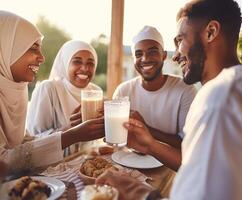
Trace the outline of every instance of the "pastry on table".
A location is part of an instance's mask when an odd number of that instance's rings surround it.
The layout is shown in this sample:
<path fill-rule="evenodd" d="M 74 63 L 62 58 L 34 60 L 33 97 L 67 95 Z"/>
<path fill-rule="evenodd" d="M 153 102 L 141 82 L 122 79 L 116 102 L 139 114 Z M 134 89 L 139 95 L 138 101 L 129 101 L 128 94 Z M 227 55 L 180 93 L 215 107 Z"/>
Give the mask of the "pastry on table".
<path fill-rule="evenodd" d="M 51 189 L 48 186 L 48 185 L 41 181 L 32 179 L 31 177 L 27 176 L 26 176 L 17 180 L 13 187 L 11 189 L 8 194 L 9 198 L 9 200 L 47 200 L 51 193 Z"/>

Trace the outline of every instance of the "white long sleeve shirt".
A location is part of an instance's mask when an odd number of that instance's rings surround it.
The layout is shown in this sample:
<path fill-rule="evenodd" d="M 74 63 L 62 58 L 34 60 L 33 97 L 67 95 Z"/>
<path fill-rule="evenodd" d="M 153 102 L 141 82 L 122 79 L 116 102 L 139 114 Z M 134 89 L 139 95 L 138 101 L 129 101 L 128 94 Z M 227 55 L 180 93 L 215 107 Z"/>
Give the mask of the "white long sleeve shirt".
<path fill-rule="evenodd" d="M 198 93 L 193 102 L 188 113 L 184 129 L 185 135 L 182 145 L 182 164 L 176 176 L 170 196 L 170 200 L 242 200 L 242 175 L 241 171 L 242 163 L 242 78 L 242 65 L 237 65 L 224 70 L 214 79 L 206 83 Z"/>

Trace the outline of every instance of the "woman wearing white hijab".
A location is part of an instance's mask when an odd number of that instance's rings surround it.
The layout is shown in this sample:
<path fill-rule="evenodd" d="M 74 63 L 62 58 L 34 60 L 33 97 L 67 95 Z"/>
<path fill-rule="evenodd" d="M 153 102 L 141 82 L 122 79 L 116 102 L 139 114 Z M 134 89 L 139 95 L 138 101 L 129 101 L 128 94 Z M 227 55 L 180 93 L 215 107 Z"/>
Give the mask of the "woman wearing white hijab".
<path fill-rule="evenodd" d="M 28 100 L 27 83 L 33 81 L 41 63 L 45 60 L 41 52 L 41 40 L 42 36 L 35 26 L 26 20 L 14 14 L 4 11 L 0 11 L 0 98 L 0 159 L 8 163 L 11 169 L 16 171 L 29 168 L 48 165 L 63 159 L 63 149 L 77 142 L 91 140 L 103 137 L 104 126 L 103 123 L 103 119 L 97 119 L 88 121 L 63 132 L 57 132 L 50 136 L 23 144 L 21 144 L 25 135 L 25 125 L 27 105 Z M 87 131 L 89 134 L 85 134 Z"/>
<path fill-rule="evenodd" d="M 81 122 L 80 110 L 81 96 L 81 90 L 86 89 L 101 90 L 100 87 L 90 82 L 94 76 L 97 64 L 97 55 L 95 49 L 90 45 L 84 42 L 77 40 L 72 40 L 65 43 L 58 52 L 53 64 L 49 79 L 44 81 L 37 86 L 33 93 L 31 102 L 29 107 L 27 121 L 27 128 L 28 132 L 35 134 L 47 135 L 57 130 L 64 130 L 72 125 L 76 125 Z M 73 119 L 73 112 L 76 112 L 74 118 L 75 122 L 69 118 Z"/>

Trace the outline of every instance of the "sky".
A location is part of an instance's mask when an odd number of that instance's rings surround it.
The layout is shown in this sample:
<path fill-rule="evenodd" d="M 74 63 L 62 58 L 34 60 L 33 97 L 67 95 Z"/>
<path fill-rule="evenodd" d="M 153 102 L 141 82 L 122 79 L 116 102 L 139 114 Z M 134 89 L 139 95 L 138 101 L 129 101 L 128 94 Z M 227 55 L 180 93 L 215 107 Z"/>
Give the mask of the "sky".
<path fill-rule="evenodd" d="M 88 42 L 102 34 L 110 37 L 111 27 L 111 0 L 69 0 L 65 1 L 57 0 L 42 0 L 38 1 L 30 0 L 0 0 L 1 10 L 5 10 L 13 12 L 25 18 L 34 23 L 36 23 L 39 16 L 44 16 L 50 23 L 55 25 L 69 34 L 72 39 L 79 39 Z M 162 34 L 164 41 L 166 50 L 174 50 L 173 38 L 174 38 L 176 31 L 176 14 L 180 7 L 188 0 L 125 0 L 124 21 L 123 44 L 127 45 L 131 45 L 133 36 L 146 25 L 155 26 Z M 240 6 L 242 9 L 242 0 L 236 0 Z"/>

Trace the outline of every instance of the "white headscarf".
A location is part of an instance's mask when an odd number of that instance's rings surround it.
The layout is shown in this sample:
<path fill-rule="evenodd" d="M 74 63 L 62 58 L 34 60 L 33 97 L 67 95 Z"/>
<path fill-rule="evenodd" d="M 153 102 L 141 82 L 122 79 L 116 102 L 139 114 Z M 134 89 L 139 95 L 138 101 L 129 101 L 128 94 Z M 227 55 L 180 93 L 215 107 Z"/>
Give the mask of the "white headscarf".
<path fill-rule="evenodd" d="M 54 61 L 51 72 L 49 78 L 49 80 L 51 80 L 59 78 L 64 78 L 68 80 L 69 80 L 68 73 L 68 69 L 70 61 L 74 54 L 82 50 L 86 50 L 92 53 L 93 56 L 95 61 L 95 70 L 97 65 L 98 60 L 97 59 L 97 55 L 95 50 L 92 46 L 85 42 L 77 40 L 70 40 L 63 45 L 57 54 L 57 55 Z"/>
<path fill-rule="evenodd" d="M 10 67 L 14 63 L 38 40 L 42 37 L 42 36 L 35 26 L 26 20 L 12 13 L 4 11 L 0 11 L 0 146 L 4 146 L 7 148 L 11 148 L 21 143 L 25 133 L 25 125 L 28 97 L 27 83 L 20 83 L 14 82 Z"/>
<path fill-rule="evenodd" d="M 98 60 L 96 51 L 95 50 L 92 46 L 85 42 L 77 40 L 70 40 L 63 45 L 57 54 L 56 58 L 55 58 L 49 78 L 49 80 L 54 80 L 55 87 L 59 98 L 60 103 L 64 113 L 67 122 L 68 120 L 69 122 L 70 113 L 74 110 L 73 106 L 76 105 L 80 104 L 81 100 L 81 90 L 84 88 L 79 88 L 73 85 L 72 84 L 69 80 L 68 72 L 69 64 L 73 55 L 82 50 L 86 50 L 92 53 L 93 56 L 95 61 L 95 67 L 94 74 L 95 72 Z M 89 83 L 85 89 L 97 89 L 97 86 L 91 83 Z"/>
<path fill-rule="evenodd" d="M 133 56 L 134 54 L 134 46 L 139 42 L 143 40 L 153 40 L 159 43 L 163 49 L 164 51 L 164 44 L 162 36 L 158 30 L 154 27 L 150 26 L 144 26 L 140 32 L 135 36 L 134 35 L 132 42 L 133 40 L 132 50 Z"/>

